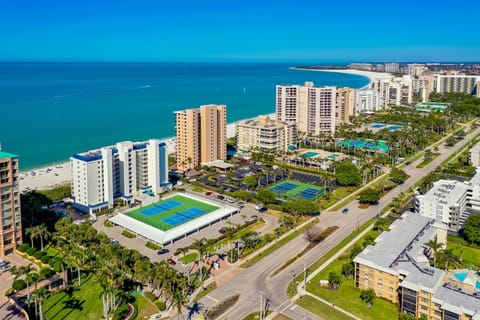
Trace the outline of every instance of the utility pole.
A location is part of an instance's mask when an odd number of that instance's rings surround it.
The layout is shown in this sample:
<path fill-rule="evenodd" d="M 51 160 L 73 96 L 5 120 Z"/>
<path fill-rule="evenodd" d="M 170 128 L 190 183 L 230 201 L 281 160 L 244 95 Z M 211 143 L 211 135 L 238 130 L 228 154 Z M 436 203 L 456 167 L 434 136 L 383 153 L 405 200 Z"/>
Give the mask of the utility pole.
<path fill-rule="evenodd" d="M 263 314 L 264 304 L 263 305 L 264 291 L 262 290 L 260 290 L 260 320 L 263 320 L 264 318 Z"/>

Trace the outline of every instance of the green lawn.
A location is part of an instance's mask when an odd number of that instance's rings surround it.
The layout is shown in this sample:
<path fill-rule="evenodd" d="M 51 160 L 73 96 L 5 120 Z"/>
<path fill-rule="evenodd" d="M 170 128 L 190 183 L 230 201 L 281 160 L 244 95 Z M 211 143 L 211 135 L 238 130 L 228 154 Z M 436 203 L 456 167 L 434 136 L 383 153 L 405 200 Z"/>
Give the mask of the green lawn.
<path fill-rule="evenodd" d="M 472 267 L 476 269 L 480 268 L 480 249 L 473 248 L 468 246 L 461 245 L 456 243 L 448 243 L 447 241 L 447 247 L 448 249 L 452 248 L 455 254 L 462 258 L 462 268 L 467 268 Z"/>
<path fill-rule="evenodd" d="M 138 312 L 136 319 L 143 319 L 148 318 L 152 315 L 158 313 L 159 311 L 155 304 L 148 299 L 142 295 L 138 295 L 136 298 L 135 302 Z"/>
<path fill-rule="evenodd" d="M 295 302 L 300 306 L 325 319 L 346 320 L 351 320 L 352 318 L 339 311 L 334 309 L 330 306 L 315 299 L 309 296 L 304 296 L 299 299 Z"/>
<path fill-rule="evenodd" d="M 86 277 L 82 283 L 81 288 L 72 287 L 68 290 L 59 292 L 48 297 L 43 306 L 45 317 L 45 319 L 50 320 L 76 319 L 81 320 L 97 320 L 102 318 L 103 314 L 102 310 L 103 308 L 102 301 L 100 298 L 101 290 L 100 285 L 95 276 L 91 275 Z"/>
<path fill-rule="evenodd" d="M 145 223 L 161 230 L 166 231 L 174 227 L 162 221 L 164 219 L 168 217 L 176 214 L 185 210 L 193 208 L 197 208 L 205 211 L 205 214 L 213 211 L 219 208 L 218 207 L 210 204 L 195 200 L 191 198 L 181 195 L 176 195 L 155 203 L 148 206 L 143 207 L 130 212 L 126 212 L 125 214 L 135 219 Z M 167 211 L 161 212 L 152 216 L 147 216 L 140 211 L 148 209 L 154 206 L 162 206 L 162 204 L 169 201 L 176 201 L 182 204 L 181 205 Z"/>
<path fill-rule="evenodd" d="M 278 183 L 271 186 L 269 190 L 276 192 L 274 190 L 275 187 L 282 185 L 286 183 L 290 183 L 296 185 L 296 187 L 284 193 L 281 193 L 277 194 L 281 197 L 285 197 L 283 196 L 290 197 L 295 197 L 301 193 L 303 191 L 309 189 L 313 189 L 322 191 L 323 189 L 317 186 L 311 184 L 290 180 L 285 180 L 283 181 Z"/>

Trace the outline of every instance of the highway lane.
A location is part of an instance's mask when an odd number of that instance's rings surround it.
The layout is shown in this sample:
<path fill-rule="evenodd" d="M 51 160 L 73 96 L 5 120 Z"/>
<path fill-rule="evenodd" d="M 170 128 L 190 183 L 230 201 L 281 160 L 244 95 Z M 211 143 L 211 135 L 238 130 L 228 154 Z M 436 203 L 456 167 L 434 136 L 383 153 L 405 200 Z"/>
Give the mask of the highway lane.
<path fill-rule="evenodd" d="M 377 215 L 381 207 L 387 205 L 394 197 L 410 188 L 414 183 L 431 172 L 443 161 L 452 154 L 456 152 L 474 137 L 480 133 L 480 127 L 450 148 L 446 148 L 443 144 L 438 147 L 441 154 L 429 164 L 423 168 L 415 168 L 423 159 L 419 159 L 404 169 L 411 177 L 405 182 L 388 193 L 381 199 L 380 204 L 366 209 L 359 209 L 357 200 L 352 201 L 346 206 L 350 211 L 346 214 L 342 214 L 341 210 L 322 213 L 318 226 L 322 228 L 337 225 L 339 229 L 308 253 L 283 271 L 272 278 L 269 275 L 304 248 L 308 243 L 302 234 L 251 267 L 242 271 L 239 275 L 222 285 L 199 301 L 205 306 L 212 305 L 215 300 L 221 300 L 230 295 L 238 293 L 240 297 L 239 302 L 220 319 L 242 319 L 251 312 L 258 311 L 260 307 L 259 291 L 264 289 L 265 295 L 269 300 L 269 309 L 279 311 L 293 319 L 321 319 L 311 314 L 302 308 L 291 304 L 286 295 L 286 288 L 292 277 L 292 273 L 297 274 L 303 270 L 304 265 L 309 265 L 316 261 L 339 243 L 359 226 Z"/>

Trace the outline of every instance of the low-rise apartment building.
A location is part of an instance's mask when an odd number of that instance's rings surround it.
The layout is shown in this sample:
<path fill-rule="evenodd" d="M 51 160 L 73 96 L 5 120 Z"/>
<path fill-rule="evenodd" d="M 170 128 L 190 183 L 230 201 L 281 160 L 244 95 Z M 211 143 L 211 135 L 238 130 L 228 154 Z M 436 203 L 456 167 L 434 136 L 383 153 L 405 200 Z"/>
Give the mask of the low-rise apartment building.
<path fill-rule="evenodd" d="M 429 261 L 432 256 L 433 252 L 425 243 L 436 238 L 438 242 L 445 244 L 447 231 L 444 225 L 438 223 L 433 219 L 416 214 L 404 214 L 402 219 L 395 221 L 388 232 L 383 232 L 375 241 L 375 245 L 366 248 L 354 258 L 354 285 L 361 289 L 373 289 L 377 297 L 381 297 L 399 305 L 400 311 L 418 318 L 424 316 L 430 320 L 480 320 L 480 292 L 474 286 L 467 287 L 451 279 L 451 273 L 430 266 Z"/>

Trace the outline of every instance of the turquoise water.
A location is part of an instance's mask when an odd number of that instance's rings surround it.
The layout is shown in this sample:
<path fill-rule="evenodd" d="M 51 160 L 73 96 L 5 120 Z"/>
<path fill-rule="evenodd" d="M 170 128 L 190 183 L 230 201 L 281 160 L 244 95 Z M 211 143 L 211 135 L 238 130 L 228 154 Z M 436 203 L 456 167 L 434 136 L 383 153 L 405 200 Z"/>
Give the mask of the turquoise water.
<path fill-rule="evenodd" d="M 310 158 L 318 155 L 318 153 L 317 152 L 309 151 L 304 153 L 303 152 L 303 156 L 307 157 L 305 158 Z"/>
<path fill-rule="evenodd" d="M 456 278 L 461 282 L 463 282 L 466 278 L 468 274 L 467 272 L 459 272 L 454 274 L 455 278 Z"/>
<path fill-rule="evenodd" d="M 330 155 L 326 158 L 333 159 L 334 159 L 338 157 L 340 155 L 336 154 L 332 154 Z"/>
<path fill-rule="evenodd" d="M 290 69 L 292 64 L 195 64 L 191 63 L 173 64 L 106 64 L 84 63 L 0 63 L 0 139 L 4 150 L 20 155 L 20 169 L 31 168 L 66 160 L 73 154 L 124 140 L 140 141 L 152 138 L 166 138 L 174 135 L 174 111 L 212 103 L 227 104 L 227 122 L 275 112 L 275 84 L 302 84 L 306 81 L 312 81 L 317 85 L 333 85 L 360 88 L 369 83 L 367 77 L 345 74 L 294 70 Z"/>

